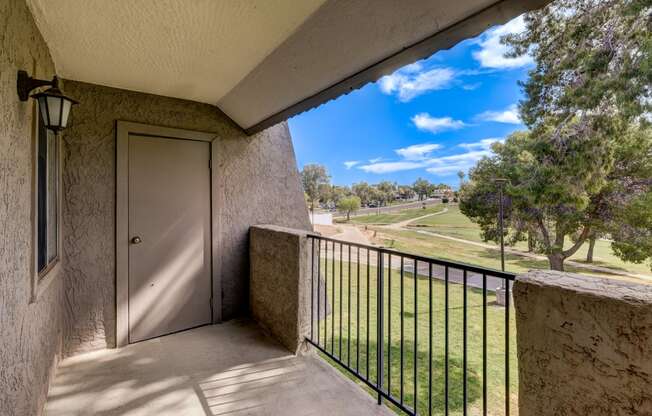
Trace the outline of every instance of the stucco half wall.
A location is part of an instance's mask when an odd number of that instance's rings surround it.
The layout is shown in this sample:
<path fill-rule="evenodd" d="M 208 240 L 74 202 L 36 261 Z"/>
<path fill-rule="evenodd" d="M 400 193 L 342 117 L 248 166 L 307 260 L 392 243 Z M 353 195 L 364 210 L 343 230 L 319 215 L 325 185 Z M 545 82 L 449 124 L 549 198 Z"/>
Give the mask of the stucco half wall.
<path fill-rule="evenodd" d="M 299 178 L 289 130 L 286 123 L 279 124 L 253 136 L 247 136 L 214 106 L 204 104 L 71 81 L 64 81 L 65 92 L 81 102 L 73 111 L 69 128 L 64 132 L 64 169 L 63 176 L 64 198 L 64 251 L 66 258 L 66 307 L 68 316 L 64 347 L 67 354 L 115 345 L 116 308 L 115 303 L 115 217 L 116 121 L 121 120 L 212 133 L 218 136 L 218 160 L 212 163 L 218 171 L 218 181 L 212 185 L 220 202 L 217 212 L 219 258 L 213 260 L 221 281 L 222 293 L 214 293 L 214 298 L 221 299 L 221 315 L 224 320 L 248 313 L 248 229 L 253 224 L 268 223 L 308 230 L 310 225 Z"/>
<path fill-rule="evenodd" d="M 513 290 L 516 312 L 519 380 L 519 414 L 523 416 L 589 415 L 596 416 L 621 415 L 652 415 L 652 286 L 568 273 L 540 270 L 517 277 Z"/>
<path fill-rule="evenodd" d="M 311 277 L 309 267 L 310 256 L 307 232 L 274 225 L 258 225 L 250 228 L 250 308 L 252 317 L 273 337 L 294 354 L 299 351 L 310 326 L 310 283 Z"/>

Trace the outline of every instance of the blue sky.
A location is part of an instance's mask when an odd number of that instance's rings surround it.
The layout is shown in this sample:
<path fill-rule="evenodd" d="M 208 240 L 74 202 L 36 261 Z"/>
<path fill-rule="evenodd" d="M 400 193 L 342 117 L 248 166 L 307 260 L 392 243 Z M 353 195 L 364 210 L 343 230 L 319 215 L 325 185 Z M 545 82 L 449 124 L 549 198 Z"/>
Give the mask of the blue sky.
<path fill-rule="evenodd" d="M 482 156 L 491 155 L 490 144 L 524 128 L 518 117 L 516 106 L 523 94 L 516 81 L 526 79 L 532 62 L 529 56 L 511 59 L 503 57 L 506 49 L 499 41 L 501 35 L 524 30 L 523 20 L 519 17 L 502 26 L 492 28 L 476 38 L 467 40 L 448 50 L 439 52 L 429 58 L 407 66 L 376 82 L 305 113 L 296 116 L 289 121 L 299 168 L 312 162 L 325 165 L 332 177 L 332 183 L 343 186 L 362 181 L 376 183 L 384 179 L 407 185 L 421 176 L 435 183 L 447 183 L 456 187 L 459 181 L 456 174 L 460 170 L 468 171 Z"/>

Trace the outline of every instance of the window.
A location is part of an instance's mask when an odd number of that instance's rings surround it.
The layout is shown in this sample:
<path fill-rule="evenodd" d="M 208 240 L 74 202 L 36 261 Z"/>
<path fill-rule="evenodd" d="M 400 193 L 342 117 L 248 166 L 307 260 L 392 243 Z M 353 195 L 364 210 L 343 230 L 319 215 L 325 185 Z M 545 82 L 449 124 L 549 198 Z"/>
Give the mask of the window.
<path fill-rule="evenodd" d="M 57 136 L 51 131 L 46 129 L 42 119 L 38 117 L 36 148 L 36 262 L 39 277 L 45 274 L 58 261 L 59 241 L 59 149 Z"/>

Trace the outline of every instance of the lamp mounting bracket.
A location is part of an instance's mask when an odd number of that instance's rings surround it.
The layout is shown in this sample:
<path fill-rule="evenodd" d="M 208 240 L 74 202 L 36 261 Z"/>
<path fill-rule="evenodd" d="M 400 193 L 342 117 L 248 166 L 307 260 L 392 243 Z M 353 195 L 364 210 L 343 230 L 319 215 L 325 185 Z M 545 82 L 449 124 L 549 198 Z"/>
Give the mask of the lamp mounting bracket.
<path fill-rule="evenodd" d="M 27 72 L 23 70 L 19 70 L 17 74 L 17 91 L 20 101 L 27 101 L 29 98 L 29 93 L 36 88 L 46 86 L 58 87 L 58 80 L 56 76 L 50 81 L 46 80 L 42 80 L 36 79 L 30 76 Z"/>

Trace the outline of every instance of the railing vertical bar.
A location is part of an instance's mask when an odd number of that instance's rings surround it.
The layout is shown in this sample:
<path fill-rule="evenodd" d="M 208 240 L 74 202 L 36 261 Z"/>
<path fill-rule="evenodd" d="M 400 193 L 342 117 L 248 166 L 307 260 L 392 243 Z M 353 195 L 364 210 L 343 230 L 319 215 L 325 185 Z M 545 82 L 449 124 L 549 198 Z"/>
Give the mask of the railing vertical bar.
<path fill-rule="evenodd" d="M 413 274 L 414 286 L 414 346 L 413 369 L 413 384 L 414 389 L 413 393 L 414 399 L 414 409 L 416 414 L 418 407 L 418 381 L 417 377 L 418 357 L 418 263 L 416 259 L 414 261 L 414 270 Z"/>
<path fill-rule="evenodd" d="M 467 375 L 467 367 L 468 359 L 467 355 L 468 351 L 467 338 L 467 314 L 468 310 L 467 305 L 467 270 L 463 270 L 463 415 L 466 416 L 467 414 L 468 390 Z"/>
<path fill-rule="evenodd" d="M 428 416 L 432 415 L 432 349 L 433 327 L 433 308 L 432 277 L 432 264 L 433 263 L 429 262 L 428 278 L 429 278 L 428 284 L 429 302 L 429 318 L 428 329 L 429 333 L 428 348 L 429 352 L 428 353 L 429 360 L 428 373 Z"/>
<path fill-rule="evenodd" d="M 401 256 L 400 271 L 400 403 L 403 404 L 404 400 L 404 258 L 405 257 Z"/>
<path fill-rule="evenodd" d="M 510 324 L 510 281 L 505 278 L 505 396 L 505 406 L 506 416 L 509 416 L 510 412 L 510 354 L 510 344 L 509 340 L 510 334 L 509 328 Z"/>
<path fill-rule="evenodd" d="M 483 412 L 483 416 L 487 416 L 487 285 L 487 278 L 485 273 L 483 273 L 482 278 L 482 294 L 483 292 L 482 301 L 482 314 L 483 318 L 482 325 L 482 331 L 483 335 L 482 342 L 482 356 L 483 368 L 482 372 L 483 376 L 483 390 L 482 394 Z"/>
<path fill-rule="evenodd" d="M 392 379 L 391 375 L 392 365 L 391 355 L 392 335 L 392 327 L 391 323 L 392 309 L 392 255 L 388 253 L 388 270 L 387 274 L 388 284 L 388 293 L 387 297 L 388 301 L 387 308 L 388 313 L 387 334 L 388 341 L 387 354 L 387 371 L 388 375 L 387 378 L 387 390 L 390 395 L 391 393 L 391 383 Z"/>
<path fill-rule="evenodd" d="M 310 321 L 310 336 L 311 340 L 314 339 L 314 333 L 313 329 L 314 323 L 314 281 L 315 277 L 314 273 L 315 251 L 315 239 L 311 237 L 311 253 L 310 257 L 311 261 L 311 297 L 310 316 L 311 320 Z"/>
<path fill-rule="evenodd" d="M 344 266 L 343 255 L 343 245 L 344 244 L 340 243 L 340 269 L 339 292 L 339 333 L 338 338 L 339 348 L 339 354 L 340 360 L 342 357 L 342 334 L 343 302 L 343 270 Z"/>
<path fill-rule="evenodd" d="M 366 296 L 367 294 L 366 303 L 366 320 L 367 324 L 366 339 L 366 378 L 369 379 L 370 352 L 369 348 L 370 332 L 370 289 L 370 250 L 371 249 L 367 248 L 367 268 L 366 272 L 367 284 Z"/>
<path fill-rule="evenodd" d="M 357 271 L 356 275 L 357 279 L 356 294 L 357 299 L 356 302 L 356 371 L 359 372 L 359 351 L 360 329 L 360 247 L 357 247 Z"/>
<path fill-rule="evenodd" d="M 444 397 L 445 411 L 445 415 L 448 416 L 449 412 L 449 271 L 448 266 L 445 266 L 445 309 L 445 326 L 444 330 L 445 342 L 445 368 L 444 372 L 445 382 L 445 393 Z"/>
<path fill-rule="evenodd" d="M 348 284 L 348 306 L 347 313 L 348 317 L 347 334 L 347 365 L 351 366 L 350 365 L 351 331 L 351 247 L 349 244 L 348 249 L 348 280 L 347 278 Z"/>
<path fill-rule="evenodd" d="M 384 340 L 383 333 L 383 255 L 381 250 L 377 250 L 377 261 L 378 265 L 377 272 L 377 348 L 377 378 L 378 400 L 379 406 L 382 402 L 382 397 L 381 393 L 383 386 L 383 344 Z"/>
<path fill-rule="evenodd" d="M 336 256 L 335 243 L 334 241 L 332 246 L 333 252 L 332 257 L 332 303 L 331 307 L 332 315 L 331 313 L 332 318 L 331 333 L 331 353 L 335 356 L 335 339 L 334 335 L 335 321 L 335 311 L 336 309 L 334 304 L 336 299 L 335 295 L 336 291 L 335 286 L 335 258 Z"/>
<path fill-rule="evenodd" d="M 321 343 L 320 342 L 320 321 L 321 311 L 320 306 L 321 300 L 320 296 L 321 292 L 321 240 L 318 240 L 318 254 L 317 259 L 318 257 L 317 274 L 317 344 Z"/>
<path fill-rule="evenodd" d="M 324 349 L 328 348 L 327 347 L 327 336 L 328 330 L 327 326 L 328 306 L 328 241 L 324 241 L 325 257 L 324 261 L 325 265 L 324 282 L 324 345 Z"/>

